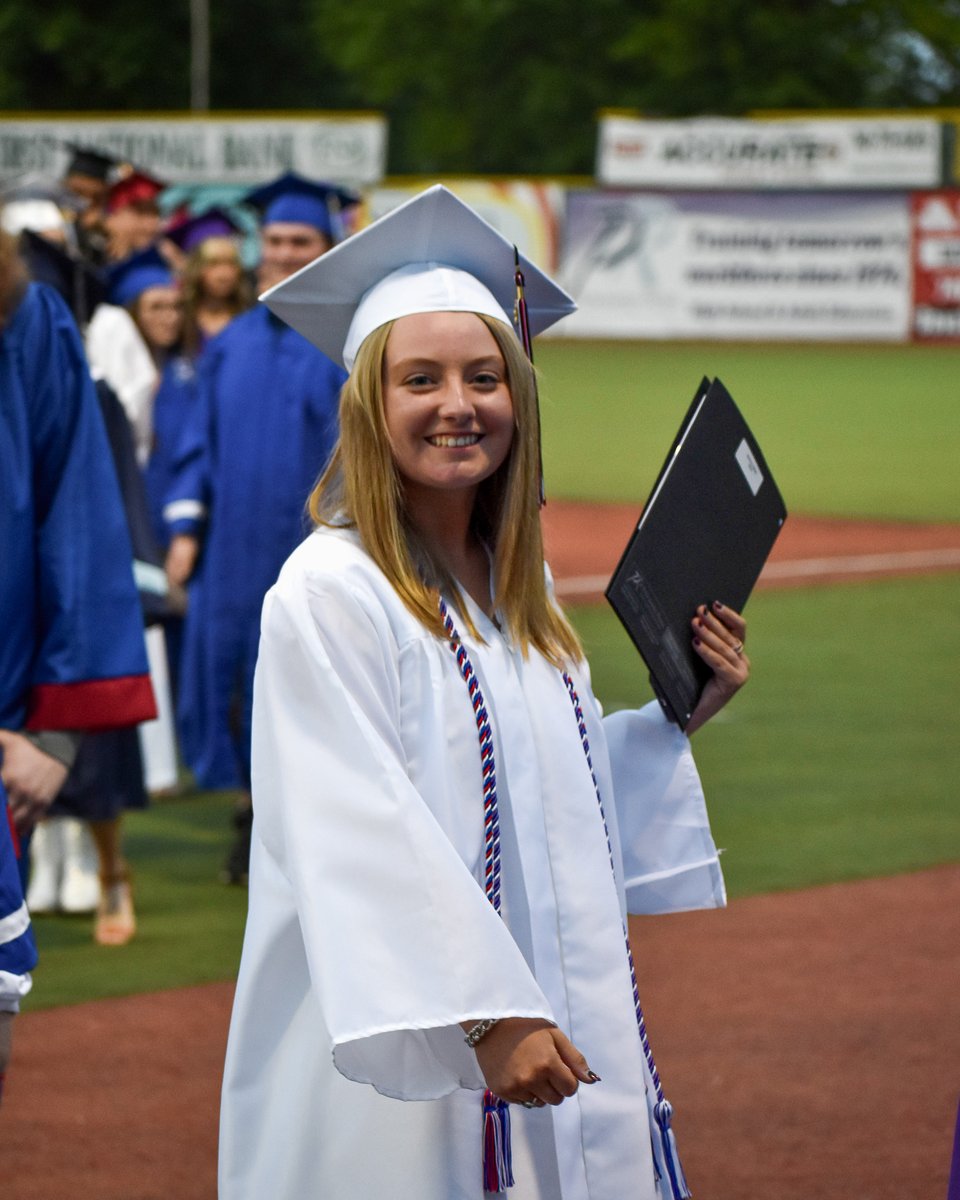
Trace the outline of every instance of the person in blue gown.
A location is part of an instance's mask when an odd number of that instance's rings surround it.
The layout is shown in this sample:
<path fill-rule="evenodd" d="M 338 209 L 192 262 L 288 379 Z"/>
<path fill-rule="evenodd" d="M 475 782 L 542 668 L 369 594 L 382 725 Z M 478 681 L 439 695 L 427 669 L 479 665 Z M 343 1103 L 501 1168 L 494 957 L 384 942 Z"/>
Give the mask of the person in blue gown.
<path fill-rule="evenodd" d="M 160 374 L 153 405 L 150 453 L 143 470 L 152 534 L 158 546 L 166 553 L 174 539 L 183 534 L 196 542 L 202 533 L 206 512 L 203 496 L 206 485 L 206 450 L 207 420 L 198 387 L 194 361 L 181 349 L 184 320 L 182 290 L 179 280 L 160 253 L 153 246 L 116 265 L 109 273 L 110 302 L 128 309 Z"/>
<path fill-rule="evenodd" d="M 198 370 L 208 412 L 209 519 L 190 592 L 181 663 L 179 726 L 182 751 L 201 788 L 240 788 L 241 799 L 236 817 L 237 838 L 225 868 L 225 879 L 238 883 L 246 882 L 250 816 L 249 787 L 252 690 L 263 598 L 285 560 L 307 532 L 305 502 L 333 447 L 337 436 L 337 406 L 345 371 L 260 304 L 239 316 L 208 344 Z M 350 194 L 289 174 L 247 197 L 262 213 L 262 259 L 257 281 L 263 290 L 283 280 L 329 249 L 336 239 L 336 217 L 331 208 L 356 202 Z"/>
<path fill-rule="evenodd" d="M 13 240 L 0 233 L 0 537 L 5 563 L 0 575 L 0 887 L 0 1086 L 9 1053 L 10 1019 L 29 988 L 36 952 L 15 858 L 15 834 L 29 830 L 48 808 L 65 780 L 76 751 L 76 732 L 132 726 L 157 714 L 147 670 L 140 602 L 134 582 L 129 534 L 100 411 L 73 316 L 54 289 L 25 281 Z"/>

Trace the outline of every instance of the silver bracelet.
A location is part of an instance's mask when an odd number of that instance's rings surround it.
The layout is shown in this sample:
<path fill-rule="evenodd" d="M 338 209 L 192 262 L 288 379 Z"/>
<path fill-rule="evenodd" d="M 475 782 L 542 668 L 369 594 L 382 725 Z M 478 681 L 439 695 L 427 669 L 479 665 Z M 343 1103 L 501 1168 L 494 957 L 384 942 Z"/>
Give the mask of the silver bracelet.
<path fill-rule="evenodd" d="M 475 1048 L 481 1039 L 499 1022 L 500 1018 L 486 1018 L 474 1024 L 464 1037 L 464 1041 L 472 1048 Z"/>

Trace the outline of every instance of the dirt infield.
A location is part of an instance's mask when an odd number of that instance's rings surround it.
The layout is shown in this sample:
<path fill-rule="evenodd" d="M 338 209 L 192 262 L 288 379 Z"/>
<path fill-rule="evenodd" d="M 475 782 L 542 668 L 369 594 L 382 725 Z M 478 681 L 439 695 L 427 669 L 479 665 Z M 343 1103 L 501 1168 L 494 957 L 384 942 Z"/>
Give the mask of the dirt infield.
<path fill-rule="evenodd" d="M 651 1035 L 676 1119 L 686 1169 L 696 1197 L 707 1200 L 944 1200 L 960 1087 L 960 866 L 894 878 L 735 901 L 726 911 L 634 921 L 632 930 Z M 18 1020 L 16 1061 L 0 1126 L 0 1164 L 4 1200 L 214 1200 L 217 1097 L 232 987 L 213 985 L 24 1015 Z"/>
<path fill-rule="evenodd" d="M 758 584 L 759 588 L 818 585 L 880 578 L 891 575 L 918 574 L 960 570 L 960 525 L 945 523 L 874 522 L 792 516 L 786 522 Z M 636 506 L 579 504 L 563 501 L 550 501 L 542 512 L 546 553 L 555 577 L 558 595 L 568 603 L 598 601 L 639 516 Z"/>
<path fill-rule="evenodd" d="M 699 1200 L 944 1200 L 960 1086 L 960 867 L 945 867 L 906 876 L 735 901 L 726 911 L 634 921 L 631 928 L 653 1044 L 672 1101 L 687 1174 Z M 7 1200 L 214 1200 L 218 1092 L 232 987 L 222 984 L 25 1014 L 16 1022 L 15 1060 L 0 1121 L 0 1195 Z M 875 526 L 791 518 L 778 544 L 764 586 L 782 586 L 960 567 L 960 530 L 954 526 Z M 593 508 L 551 502 L 546 511 L 546 543 L 562 595 L 569 599 L 597 599 L 637 516 L 632 508 Z"/>

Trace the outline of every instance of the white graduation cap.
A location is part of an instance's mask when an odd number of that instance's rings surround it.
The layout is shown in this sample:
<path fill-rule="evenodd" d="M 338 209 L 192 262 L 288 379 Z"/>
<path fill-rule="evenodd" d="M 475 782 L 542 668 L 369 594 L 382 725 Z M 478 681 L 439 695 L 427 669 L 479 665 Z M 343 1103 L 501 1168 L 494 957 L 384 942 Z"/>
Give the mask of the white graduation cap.
<path fill-rule="evenodd" d="M 515 246 L 450 191 L 439 184 L 415 196 L 259 297 L 270 310 L 332 358 L 351 369 L 360 345 L 369 334 L 390 320 L 415 313 L 438 311 L 482 312 L 517 329 L 510 315 L 515 310 Z M 518 263 L 524 277 L 527 314 L 531 338 L 576 309 L 571 297 L 522 255 Z"/>

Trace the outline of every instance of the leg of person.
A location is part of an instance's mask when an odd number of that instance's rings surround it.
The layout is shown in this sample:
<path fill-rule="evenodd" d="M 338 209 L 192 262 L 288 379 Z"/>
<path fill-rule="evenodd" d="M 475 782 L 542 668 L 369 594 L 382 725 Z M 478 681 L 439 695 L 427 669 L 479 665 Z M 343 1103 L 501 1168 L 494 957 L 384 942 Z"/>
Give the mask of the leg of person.
<path fill-rule="evenodd" d="M 251 793 L 244 791 L 239 794 L 237 805 L 231 819 L 234 831 L 234 835 L 221 872 L 221 880 L 229 885 L 246 886 L 248 880 L 253 814 Z"/>
<path fill-rule="evenodd" d="M 99 854 L 102 897 L 97 912 L 94 929 L 94 938 L 100 945 L 125 945 L 132 939 L 136 931 L 136 921 L 128 866 L 121 853 L 121 819 L 119 816 L 108 820 L 91 822 L 91 831 Z"/>
<path fill-rule="evenodd" d="M 96 912 L 101 898 L 101 886 L 97 851 L 87 822 L 75 817 L 62 818 L 62 874 L 59 891 L 59 906 L 63 912 L 76 914 Z"/>
<path fill-rule="evenodd" d="M 12 1024 L 15 1013 L 0 1010 L 0 1106 L 2 1106 L 3 1092 L 7 1067 L 9 1063 L 12 1044 Z"/>
<path fill-rule="evenodd" d="M 29 861 L 29 880 L 26 892 L 27 905 L 32 914 L 52 913 L 59 909 L 63 869 L 63 834 L 66 817 L 51 816 L 38 823 L 30 838 L 27 854 Z"/>
<path fill-rule="evenodd" d="M 250 761 L 252 730 L 253 683 L 259 641 L 259 621 L 251 621 L 244 633 L 241 662 L 239 667 L 236 706 L 233 713 L 232 730 L 238 769 L 243 785 L 233 817 L 234 837 L 221 874 L 223 881 L 230 884 L 246 886 L 248 879 L 253 813 L 250 786 Z"/>

